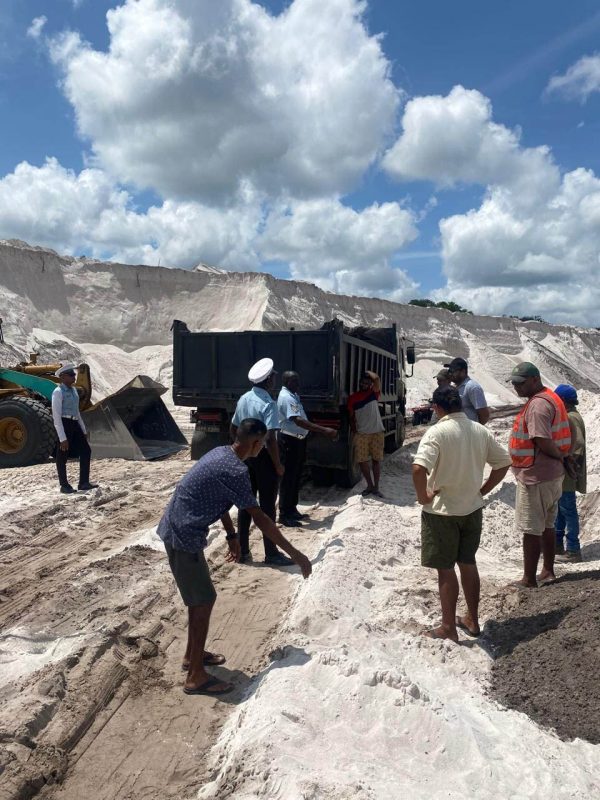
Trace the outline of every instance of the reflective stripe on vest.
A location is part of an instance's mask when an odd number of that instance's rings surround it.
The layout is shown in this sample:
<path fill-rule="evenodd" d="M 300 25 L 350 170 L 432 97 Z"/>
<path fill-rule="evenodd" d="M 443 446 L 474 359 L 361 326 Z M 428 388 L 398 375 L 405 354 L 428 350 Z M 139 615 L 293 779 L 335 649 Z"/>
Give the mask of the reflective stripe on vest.
<path fill-rule="evenodd" d="M 509 450 L 512 460 L 513 466 L 519 468 L 527 468 L 534 464 L 536 451 L 534 442 L 530 438 L 525 419 L 525 415 L 529 405 L 535 397 L 542 397 L 554 407 L 554 415 L 551 429 L 552 441 L 565 455 L 569 452 L 571 444 L 571 436 L 567 413 L 563 401 L 553 392 L 546 388 L 528 400 L 523 409 L 516 417 L 510 439 Z"/>

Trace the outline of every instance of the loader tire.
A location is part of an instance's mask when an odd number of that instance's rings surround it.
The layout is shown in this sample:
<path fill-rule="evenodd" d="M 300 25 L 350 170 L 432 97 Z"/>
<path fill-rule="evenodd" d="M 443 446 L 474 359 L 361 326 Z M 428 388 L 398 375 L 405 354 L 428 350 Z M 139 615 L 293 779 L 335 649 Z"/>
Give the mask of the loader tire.
<path fill-rule="evenodd" d="M 21 467 L 47 460 L 55 450 L 57 438 L 50 410 L 41 401 L 25 396 L 13 396 L 0 401 L 0 467 Z"/>

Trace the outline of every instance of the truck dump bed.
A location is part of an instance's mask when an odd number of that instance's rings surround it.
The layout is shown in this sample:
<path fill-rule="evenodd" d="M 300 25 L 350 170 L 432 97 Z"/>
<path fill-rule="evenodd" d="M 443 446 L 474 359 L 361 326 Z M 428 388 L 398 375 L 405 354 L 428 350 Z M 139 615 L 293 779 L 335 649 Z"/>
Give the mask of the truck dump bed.
<path fill-rule="evenodd" d="M 306 331 L 190 332 L 184 322 L 175 321 L 173 325 L 173 399 L 175 404 L 184 406 L 223 405 L 232 411 L 238 398 L 250 388 L 247 373 L 253 363 L 264 357 L 272 358 L 278 371 L 293 370 L 301 375 L 303 401 L 307 409 L 329 405 L 334 409 L 346 403 L 349 394 L 357 390 L 362 372 L 372 370 L 380 374 L 382 385 L 382 399 L 397 399 L 398 353 L 395 328 L 379 329 L 357 329 L 348 333 L 339 320 L 327 324 L 320 330 Z"/>
<path fill-rule="evenodd" d="M 321 398 L 329 397 L 334 390 L 331 357 L 332 338 L 329 331 L 296 331 L 192 333 L 186 327 L 177 327 L 174 336 L 173 372 L 173 398 L 176 405 L 196 406 L 198 401 L 209 397 L 235 401 L 249 389 L 248 372 L 251 365 L 263 357 L 272 357 L 279 372 L 292 368 L 302 374 L 303 394 Z"/>

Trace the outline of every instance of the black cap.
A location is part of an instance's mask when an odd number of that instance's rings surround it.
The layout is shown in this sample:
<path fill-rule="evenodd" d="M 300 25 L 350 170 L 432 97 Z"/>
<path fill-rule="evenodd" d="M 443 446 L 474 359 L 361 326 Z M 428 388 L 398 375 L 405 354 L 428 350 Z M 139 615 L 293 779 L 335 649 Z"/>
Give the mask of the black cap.
<path fill-rule="evenodd" d="M 444 368 L 445 367 L 451 370 L 460 369 L 468 370 L 467 362 L 462 358 L 458 357 L 453 359 L 450 363 L 444 364 Z"/>

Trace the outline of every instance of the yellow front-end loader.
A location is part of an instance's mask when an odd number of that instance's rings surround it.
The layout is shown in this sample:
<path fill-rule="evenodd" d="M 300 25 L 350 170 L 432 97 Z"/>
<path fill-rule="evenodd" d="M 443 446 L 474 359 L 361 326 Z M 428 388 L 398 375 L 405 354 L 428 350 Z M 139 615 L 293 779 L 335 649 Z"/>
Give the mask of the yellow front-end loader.
<path fill-rule="evenodd" d="M 146 376 L 138 376 L 115 393 L 92 405 L 92 382 L 89 365 L 79 364 L 75 386 L 80 398 L 80 409 L 89 434 L 93 457 L 144 460 L 160 458 L 187 448 L 187 442 L 160 397 L 167 391 L 165 387 Z M 46 461 L 54 452 L 56 445 L 56 435 L 51 412 L 51 396 L 59 381 L 54 374 L 62 364 L 37 364 L 37 354 L 31 354 L 29 362 L 22 362 L 12 368 L 0 368 L 0 467 L 18 467 Z"/>

